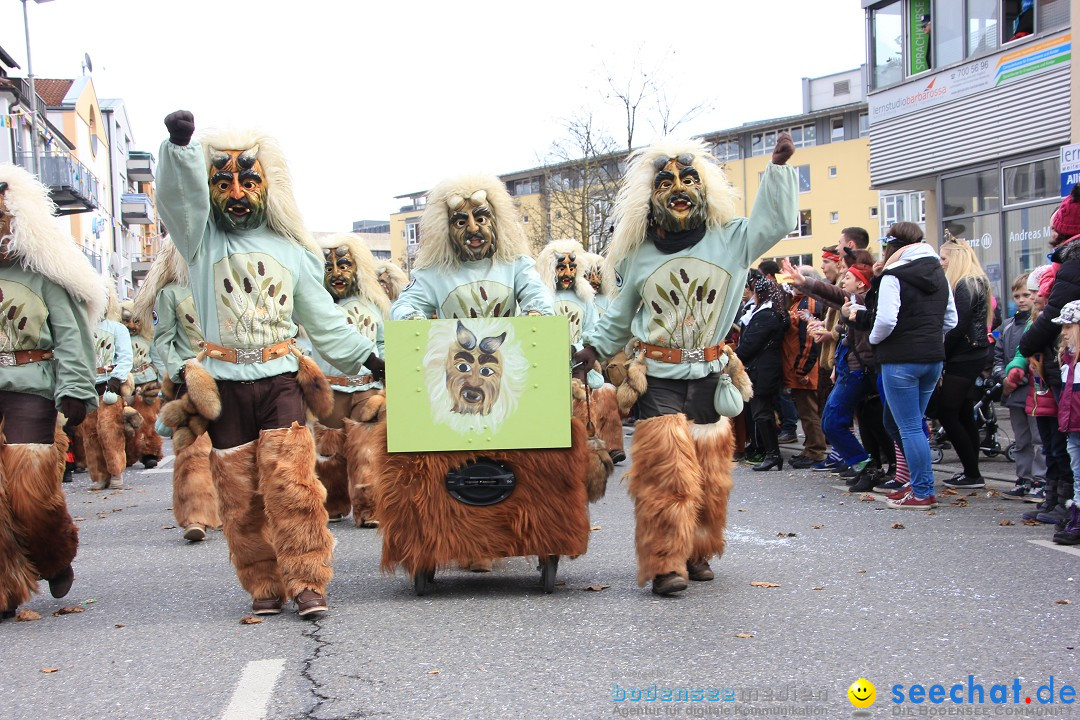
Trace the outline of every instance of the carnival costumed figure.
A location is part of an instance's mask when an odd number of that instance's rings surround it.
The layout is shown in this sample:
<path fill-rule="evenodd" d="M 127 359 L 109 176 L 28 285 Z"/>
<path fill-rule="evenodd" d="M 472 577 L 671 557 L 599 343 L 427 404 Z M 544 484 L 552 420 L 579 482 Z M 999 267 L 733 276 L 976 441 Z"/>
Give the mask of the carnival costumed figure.
<path fill-rule="evenodd" d="M 59 409 L 68 427 L 77 426 L 96 406 L 98 397 L 94 387 L 95 359 L 92 327 L 104 309 L 105 291 L 99 276 L 72 240 L 57 227 L 48 189 L 22 168 L 0 164 L 0 448 L 0 619 L 8 618 L 37 591 L 39 579 L 47 579 L 53 598 L 65 597 L 75 579 L 72 565 L 78 546 L 78 531 L 69 513 L 61 486 L 68 441 L 57 421 Z"/>
<path fill-rule="evenodd" d="M 477 460 L 476 452 L 386 453 L 384 428 L 375 465 L 381 469 L 375 487 L 376 513 L 384 539 L 382 567 L 389 571 L 401 565 L 412 573 L 454 563 L 479 572 L 491 570 L 491 557 L 534 554 L 537 541 L 546 547 L 573 547 L 573 555 L 584 553 L 589 538 L 584 481 L 587 450 L 584 426 L 572 419 L 572 448 L 555 450 L 498 450 L 483 456 L 511 468 L 518 480 L 514 494 L 500 503 L 466 512 L 446 491 L 446 472 Z M 423 239 L 409 283 L 391 308 L 392 319 L 459 319 L 455 333 L 462 346 L 464 368 L 480 377 L 482 359 L 497 352 L 503 338 L 478 336 L 466 327 L 469 320 L 528 315 L 554 315 L 550 296 L 537 271 L 517 212 L 503 182 L 494 176 L 474 175 L 442 181 L 430 193 L 420 224 Z M 479 389 L 473 395 L 490 399 Z"/>
<path fill-rule="evenodd" d="M 582 274 L 594 291 L 594 303 L 598 321 L 605 313 L 617 291 L 614 271 L 609 268 L 603 255 L 587 252 L 581 256 L 579 262 L 582 266 Z"/>
<path fill-rule="evenodd" d="M 612 357 L 636 337 L 645 359 L 648 387 L 638 400 L 639 419 L 635 431 L 627 482 L 635 506 L 638 583 L 652 581 L 652 592 L 666 596 L 688 588 L 688 580 L 712 580 L 708 559 L 723 554 L 728 496 L 731 488 L 732 430 L 726 416 L 737 415 L 748 390 L 743 372 L 736 377 L 721 372 L 736 367 L 722 341 L 736 316 L 749 265 L 795 227 L 798 213 L 797 174 L 786 162 L 795 151 L 789 135 L 782 132 L 764 174 L 750 218 L 735 218 L 734 191 L 703 143 L 666 141 L 635 153 L 630 160 L 615 206 L 615 231 L 607 259 L 623 279 L 621 290 L 574 360 L 589 368 L 600 357 Z"/>
<path fill-rule="evenodd" d="M 190 389 L 184 381 L 185 363 L 195 357 L 204 338 L 189 284 L 187 265 L 170 240 L 164 237 L 157 255 L 136 298 L 133 310 L 140 327 L 153 327 L 154 358 L 159 365 L 163 398 L 168 402 L 159 412 L 163 431 L 171 435 L 175 459 L 172 466 L 173 514 L 185 540 L 193 543 L 205 540 L 207 529 L 220 529 L 222 525 L 217 493 L 211 477 L 210 466 L 211 441 L 206 431 L 207 421 L 197 408 L 218 405 L 217 393 L 212 384 L 195 382 Z"/>
<path fill-rule="evenodd" d="M 318 419 L 315 425 L 316 446 L 319 451 L 317 472 L 327 491 L 326 506 L 331 523 L 340 520 L 352 510 L 356 527 L 376 527 L 372 489 L 373 476 L 369 464 L 372 422 L 382 415 L 385 404 L 383 385 L 370 374 L 346 375 L 316 353 L 315 359 L 333 390 L 333 412 Z M 389 316 L 390 302 L 377 278 L 374 256 L 360 238 L 351 234 L 337 234 L 320 239 L 325 265 L 324 283 L 350 327 L 374 343 L 378 356 L 384 355 L 383 318 Z"/>
<path fill-rule="evenodd" d="M 569 317 L 571 341 L 574 351 L 582 349 L 581 338 L 584 332 L 592 332 L 598 319 L 596 304 L 597 290 L 590 279 L 590 268 L 599 285 L 599 269 L 595 266 L 600 256 L 587 253 L 577 240 L 560 240 L 549 243 L 540 253 L 537 262 L 541 276 L 553 294 L 555 313 Z M 625 459 L 623 428 L 614 385 L 605 383 L 593 389 L 583 385 L 576 389 L 573 406 L 574 416 L 591 425 L 590 429 L 602 442 L 612 463 L 618 463 Z M 590 499 L 599 499 L 591 493 Z"/>
<path fill-rule="evenodd" d="M 144 327 L 134 313 L 134 301 L 129 301 L 121 304 L 121 320 L 129 332 L 132 347 L 134 391 L 132 395 L 125 396 L 125 402 L 138 413 L 142 421 L 126 443 L 126 464 L 129 468 L 136 462 L 141 462 L 146 469 L 153 469 L 162 458 L 162 441 L 155 428 L 157 417 L 161 404 L 161 382 L 154 358 L 156 351 L 152 345 L 153 332 L 152 317 L 150 326 Z"/>
<path fill-rule="evenodd" d="M 207 428 L 212 444 L 211 471 L 219 497 L 230 555 L 241 584 L 251 595 L 254 614 L 277 614 L 286 600 L 294 599 L 301 617 L 317 617 L 327 612 L 326 588 L 332 576 L 333 537 L 326 528 L 325 490 L 315 474 L 315 442 L 306 424 L 306 406 L 319 416 L 329 411 L 330 391 L 315 363 L 296 351 L 297 317 L 319 354 L 351 376 L 361 374 L 366 366 L 380 380 L 384 364 L 374 353 L 374 343 L 350 328 L 324 288 L 321 251 L 303 224 L 292 193 L 287 165 L 275 139 L 253 131 L 208 133 L 193 143 L 194 119 L 190 112 L 177 111 L 165 119 L 170 138 L 162 144 L 159 155 L 158 206 L 177 249 L 189 267 L 191 288 L 205 338 L 197 360 L 187 361 L 184 379 L 190 393 L 208 372 L 217 389 L 221 406 L 205 408 L 211 416 Z"/>
<path fill-rule="evenodd" d="M 405 273 L 397 264 L 390 261 L 382 260 L 384 261 L 376 261 L 375 271 L 378 282 L 391 302 L 396 301 L 401 292 L 408 283 L 408 277 Z"/>
<path fill-rule="evenodd" d="M 133 365 L 133 352 L 129 331 L 121 321 L 121 308 L 114 289 L 108 288 L 105 315 L 93 330 L 96 361 L 95 387 L 99 398 L 98 406 L 77 429 L 83 445 L 88 470 L 92 483 L 89 490 L 119 489 L 124 486 L 123 471 L 126 467 L 126 446 L 128 437 L 134 434 L 142 420 L 133 409 L 125 413 L 126 406 L 121 397 L 132 394 L 133 386 L 130 382 Z"/>

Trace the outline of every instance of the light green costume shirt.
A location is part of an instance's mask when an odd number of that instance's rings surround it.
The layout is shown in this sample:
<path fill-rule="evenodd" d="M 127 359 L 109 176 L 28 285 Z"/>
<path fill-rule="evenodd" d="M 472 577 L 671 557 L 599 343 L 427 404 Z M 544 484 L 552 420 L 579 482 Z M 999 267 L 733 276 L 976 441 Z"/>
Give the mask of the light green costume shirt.
<path fill-rule="evenodd" d="M 723 226 L 709 229 L 701 241 L 689 248 L 670 254 L 661 253 L 648 239 L 618 269 L 624 284 L 593 332 L 586 332 L 583 337 L 585 343 L 594 347 L 602 358 L 611 358 L 633 338 L 658 346 L 697 349 L 719 344 L 726 335 L 740 306 L 748 269 L 754 261 L 795 228 L 798 218 L 798 191 L 797 172 L 792 166 L 769 164 L 763 176 L 750 218 L 735 218 Z M 698 379 L 721 370 L 720 362 L 663 363 L 647 359 L 647 375 L 672 379 Z"/>
<path fill-rule="evenodd" d="M 383 319 L 379 309 L 372 304 L 358 297 L 353 296 L 336 302 L 337 309 L 345 316 L 347 324 L 369 340 L 375 343 L 377 357 L 384 357 L 384 342 Z M 351 393 L 374 389 L 383 389 L 383 384 L 377 381 L 367 384 L 346 386 L 331 384 L 331 388 L 337 392 Z M 328 362 L 317 352 L 313 352 L 312 356 L 322 371 L 329 376 L 348 376 L 349 374 L 342 371 Z"/>
<path fill-rule="evenodd" d="M 570 341 L 576 351 L 582 348 L 581 338 L 585 332 L 591 332 L 598 321 L 596 310 L 593 303 L 583 301 L 574 290 L 557 288 L 554 292 L 552 302 L 555 314 L 567 317 L 569 323 Z"/>
<path fill-rule="evenodd" d="M 151 341 L 140 335 L 131 335 L 131 341 L 133 357 L 133 367 L 134 381 L 137 386 L 158 380 L 158 373 L 154 365 L 153 358 L 155 352 Z"/>
<path fill-rule="evenodd" d="M 295 337 L 298 331 L 293 316 L 304 325 L 312 343 L 326 359 L 352 376 L 364 372 L 363 362 L 374 349 L 374 343 L 348 327 L 323 284 L 323 260 L 294 241 L 272 231 L 267 225 L 247 231 L 229 232 L 219 229 L 212 219 L 207 172 L 202 147 L 196 142 L 180 147 L 167 140 L 160 147 L 157 186 L 157 205 L 178 251 L 189 264 L 191 288 L 206 341 L 230 348 L 265 348 Z M 291 353 L 264 363 L 238 364 L 208 358 L 203 362 L 212 376 L 220 380 L 249 381 L 297 371 L 299 362 Z"/>
<path fill-rule="evenodd" d="M 536 272 L 534 260 L 527 257 L 519 257 L 512 263 L 495 263 L 491 258 L 462 263 L 451 273 L 439 268 L 422 268 L 413 270 L 410 282 L 391 307 L 391 319 L 398 320 L 436 317 L 440 319 L 505 317 L 536 311 L 543 315 L 554 315 L 549 294 Z"/>
<path fill-rule="evenodd" d="M 190 288 L 176 283 L 172 283 L 162 287 L 155 300 L 155 311 L 157 318 L 154 335 L 154 346 L 162 368 L 162 372 L 168 375 L 174 383 L 180 383 L 180 371 L 185 361 L 196 356 L 203 334 Z"/>
<path fill-rule="evenodd" d="M 0 366 L 0 391 L 34 394 L 52 400 L 59 410 L 59 399 L 66 396 L 83 401 L 89 413 L 96 408 L 98 398 L 94 385 L 96 370 L 92 323 L 87 316 L 85 306 L 76 302 L 62 287 L 41 275 L 28 271 L 15 263 L 0 266 L 0 354 L 22 350 L 52 350 L 53 360 L 14 366 Z"/>
<path fill-rule="evenodd" d="M 610 304 L 610 299 L 605 295 L 598 293 L 594 296 L 594 305 L 597 316 L 597 321 L 604 316 Z"/>
<path fill-rule="evenodd" d="M 116 321 L 102 320 L 93 330 L 97 368 L 107 370 L 96 375 L 96 384 L 104 384 L 112 377 L 125 383 L 133 368 L 133 352 L 130 334 L 126 326 Z"/>

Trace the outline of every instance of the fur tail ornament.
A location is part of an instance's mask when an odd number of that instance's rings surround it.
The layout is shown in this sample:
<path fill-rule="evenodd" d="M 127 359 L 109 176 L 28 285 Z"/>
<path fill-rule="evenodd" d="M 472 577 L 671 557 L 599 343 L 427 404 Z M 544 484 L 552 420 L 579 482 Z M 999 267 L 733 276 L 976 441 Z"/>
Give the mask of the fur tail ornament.
<path fill-rule="evenodd" d="M 184 378 L 187 389 L 187 395 L 199 415 L 208 420 L 216 420 L 221 413 L 221 401 L 219 392 L 215 381 L 196 359 L 191 359 L 185 362 Z"/>
<path fill-rule="evenodd" d="M 618 386 L 617 395 L 620 411 L 625 414 L 629 412 L 640 396 L 644 394 L 647 389 L 646 367 L 644 354 L 642 353 L 629 362 L 626 368 L 626 377 L 624 382 Z"/>
<path fill-rule="evenodd" d="M 333 411 L 333 393 L 325 376 L 313 359 L 302 354 L 298 351 L 293 351 L 299 362 L 299 368 L 297 378 L 305 404 L 311 413 L 317 417 L 325 417 Z"/>

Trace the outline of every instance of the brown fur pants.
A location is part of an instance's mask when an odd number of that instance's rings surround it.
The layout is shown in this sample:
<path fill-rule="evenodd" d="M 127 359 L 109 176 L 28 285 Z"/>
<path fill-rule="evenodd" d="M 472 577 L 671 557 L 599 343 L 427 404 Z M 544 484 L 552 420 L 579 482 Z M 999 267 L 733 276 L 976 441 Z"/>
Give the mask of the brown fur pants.
<path fill-rule="evenodd" d="M 351 473 L 344 450 L 346 431 L 342 429 L 333 429 L 316 422 L 313 428 L 317 452 L 316 471 L 319 479 L 326 490 L 325 507 L 329 517 L 342 517 L 350 513 L 351 506 L 349 490 Z"/>
<path fill-rule="evenodd" d="M 91 478 L 95 482 L 107 481 L 111 478 L 121 478 L 126 464 L 126 440 L 124 429 L 123 402 L 117 402 L 110 405 L 101 401 L 97 410 L 90 413 L 78 427 L 78 432 L 82 435 L 88 470 Z"/>
<path fill-rule="evenodd" d="M 217 495 L 211 475 L 210 461 L 211 443 L 208 435 L 203 433 L 192 443 L 180 449 L 174 447 L 176 456 L 173 468 L 173 513 L 179 527 L 186 528 L 196 524 L 209 528 L 220 528 L 222 524 Z"/>
<path fill-rule="evenodd" d="M 70 565 L 76 554 L 78 543 L 78 531 L 68 511 L 61 485 L 68 439 L 58 427 L 53 444 L 17 444 L 0 446 L 0 466 L 2 473 L 3 496 L 0 500 L 0 547 L 4 551 L 0 561 L 0 609 L 12 609 L 28 599 L 31 592 L 36 591 L 38 578 L 53 578 Z M 17 542 L 15 546 L 10 542 L 12 535 Z"/>
<path fill-rule="evenodd" d="M 279 597 L 288 600 L 308 588 L 324 595 L 333 573 L 331 568 L 334 539 L 326 527 L 328 516 L 324 506 L 326 492 L 315 474 L 315 445 L 310 431 L 294 422 L 290 428 L 261 431 L 258 440 L 226 450 L 212 450 L 211 471 L 219 495 L 225 534 L 231 558 L 242 586 L 256 599 Z"/>
<path fill-rule="evenodd" d="M 627 475 L 628 490 L 635 503 L 636 539 L 638 566 L 638 584 L 643 585 L 658 575 L 674 572 L 687 578 L 686 562 L 691 559 L 707 560 L 713 555 L 721 556 L 725 546 L 724 534 L 728 499 L 732 487 L 731 462 L 733 439 L 729 419 L 723 418 L 711 425 L 695 425 L 682 414 L 662 416 L 640 421 L 635 430 L 632 451 L 632 465 Z"/>
<path fill-rule="evenodd" d="M 157 434 L 155 425 L 161 404 L 161 398 L 155 398 L 149 404 L 137 387 L 131 406 L 139 413 L 143 422 L 135 432 L 134 436 L 127 439 L 126 446 L 126 465 L 130 466 L 146 457 L 151 457 L 160 461 L 162 457 L 162 437 Z"/>

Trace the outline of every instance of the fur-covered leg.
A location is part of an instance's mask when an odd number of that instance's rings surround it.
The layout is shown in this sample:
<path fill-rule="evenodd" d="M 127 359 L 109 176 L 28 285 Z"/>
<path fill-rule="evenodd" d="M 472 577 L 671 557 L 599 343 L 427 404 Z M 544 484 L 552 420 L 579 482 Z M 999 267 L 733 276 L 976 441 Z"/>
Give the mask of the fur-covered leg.
<path fill-rule="evenodd" d="M 349 481 L 346 459 L 344 452 L 345 436 L 345 429 L 332 429 L 315 422 L 314 433 L 317 453 L 316 470 L 318 478 L 325 488 L 327 494 L 325 505 L 329 518 L 333 521 L 341 519 L 350 512 Z"/>
<path fill-rule="evenodd" d="M 18 535 L 14 513 L 8 496 L 11 488 L 3 462 L 6 454 L 6 446 L 0 448 L 0 613 L 11 611 L 29 600 L 32 594 L 37 593 L 39 574 L 30 561 Z"/>
<path fill-rule="evenodd" d="M 310 431 L 294 422 L 290 428 L 261 431 L 258 443 L 257 463 L 260 489 L 263 495 L 270 536 L 289 598 L 294 598 L 307 588 L 323 596 L 332 575 L 333 536 L 327 529 L 328 515 L 324 506 L 326 492 L 315 473 L 315 451 L 314 440 Z"/>
<path fill-rule="evenodd" d="M 81 438 L 85 456 L 86 467 L 92 482 L 90 490 L 103 490 L 108 488 L 110 483 L 110 475 L 102 452 L 98 429 L 98 415 L 101 407 L 88 414 L 83 423 L 76 428 L 76 436 Z"/>
<path fill-rule="evenodd" d="M 4 478 L 12 514 L 27 556 L 42 578 L 49 579 L 68 569 L 76 554 L 78 543 L 78 531 L 68 510 L 61 484 L 67 440 L 63 437 L 63 451 L 56 444 L 22 444 L 4 445 L 0 452 L 3 456 Z"/>
<path fill-rule="evenodd" d="M 222 524 L 217 493 L 211 477 L 210 456 L 212 446 L 209 436 L 204 433 L 192 443 L 176 451 L 173 473 L 173 510 L 178 526 L 185 529 L 199 524 L 205 528 L 220 528 Z"/>
<path fill-rule="evenodd" d="M 703 486 L 702 499 L 697 517 L 697 525 L 694 540 L 692 556 L 693 560 L 706 562 L 714 555 L 721 557 L 725 548 L 724 529 L 725 531 L 728 500 L 733 484 L 731 468 L 734 443 L 730 418 L 721 418 L 717 423 L 702 425 L 691 424 L 690 429 L 702 474 Z"/>
<path fill-rule="evenodd" d="M 96 439 L 105 470 L 109 476 L 109 487 L 120 487 L 123 483 L 122 474 L 126 466 L 125 445 L 126 447 L 125 431 L 124 406 L 120 401 L 112 404 L 101 403 L 96 413 Z"/>
<path fill-rule="evenodd" d="M 135 438 L 138 455 L 136 460 L 145 462 L 149 458 L 159 462 L 162 457 L 162 438 L 156 431 L 155 426 L 161 403 L 160 397 L 148 402 L 145 397 L 145 393 L 140 392 L 135 395 L 135 402 L 133 406 L 142 418 L 143 422 L 136 432 Z M 128 461 L 132 460 L 129 454 Z"/>
<path fill-rule="evenodd" d="M 378 527 L 379 523 L 375 515 L 374 485 L 379 475 L 376 448 L 373 444 L 376 440 L 375 427 L 380 424 L 385 425 L 385 420 L 374 422 L 356 422 L 346 418 L 345 423 L 345 452 L 351 504 L 354 522 L 357 527 L 370 528 Z"/>
<path fill-rule="evenodd" d="M 591 412 L 597 436 L 604 442 L 615 463 L 625 459 L 624 434 L 621 415 L 618 404 L 616 386 L 606 384 L 593 392 L 591 399 Z"/>
<path fill-rule="evenodd" d="M 668 415 L 641 421 L 637 424 L 632 447 L 633 463 L 626 477 L 629 492 L 635 503 L 636 541 L 638 564 L 638 582 L 640 587 L 657 576 L 673 573 L 684 579 L 688 576 L 686 564 L 693 549 L 698 512 L 702 497 L 702 475 L 688 421 L 684 415 Z"/>
<path fill-rule="evenodd" d="M 212 450 L 210 457 L 211 472 L 220 500 L 224 533 L 230 552 L 230 557 L 242 586 L 254 599 L 285 598 L 285 589 L 267 524 L 263 496 L 258 490 L 258 479 L 256 465 L 256 440 L 246 444 L 225 450 Z"/>

